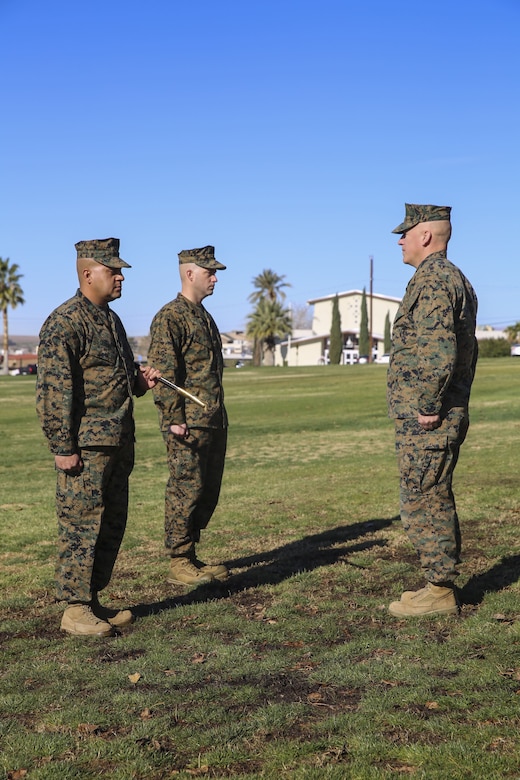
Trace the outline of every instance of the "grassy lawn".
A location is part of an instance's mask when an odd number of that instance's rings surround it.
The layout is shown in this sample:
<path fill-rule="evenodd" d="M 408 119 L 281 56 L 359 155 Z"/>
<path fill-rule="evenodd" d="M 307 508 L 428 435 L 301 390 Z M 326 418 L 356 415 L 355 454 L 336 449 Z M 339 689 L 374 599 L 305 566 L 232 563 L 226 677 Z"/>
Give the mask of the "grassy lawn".
<path fill-rule="evenodd" d="M 80 639 L 60 633 L 61 608 L 53 599 L 55 533 L 53 464 L 34 414 L 34 377 L 0 377 L 0 586 L 0 765 L 1 777 L 55 780 L 105 776 L 115 780 L 179 778 L 421 778 L 451 780 L 520 778 L 520 546 L 518 540 L 520 460 L 520 358 L 481 360 L 474 387 L 470 431 L 454 479 L 463 536 L 463 564 L 459 580 L 464 604 L 460 617 L 396 620 L 384 608 L 404 590 L 423 586 L 415 556 L 402 531 L 398 515 L 398 478 L 393 449 L 393 426 L 385 413 L 385 366 L 226 370 L 225 383 L 231 427 L 228 459 L 220 504 L 198 550 L 204 561 L 226 561 L 234 572 L 227 582 L 188 591 L 165 583 L 168 561 L 163 550 L 163 496 L 166 477 L 165 455 L 151 394 L 136 401 L 137 460 L 131 483 L 131 509 L 124 545 L 104 601 L 133 608 L 139 619 L 114 639 Z"/>

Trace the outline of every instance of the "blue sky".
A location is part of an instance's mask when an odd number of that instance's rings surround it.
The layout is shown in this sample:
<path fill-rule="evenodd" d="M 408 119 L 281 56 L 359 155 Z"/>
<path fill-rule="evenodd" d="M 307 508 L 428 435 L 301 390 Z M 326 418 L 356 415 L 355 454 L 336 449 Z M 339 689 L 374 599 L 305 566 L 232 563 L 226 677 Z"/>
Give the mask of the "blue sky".
<path fill-rule="evenodd" d="M 520 3 L 516 0 L 459 0 L 436 4 L 405 0 L 313 0 L 149 0 L 0 0 L 2 120 L 0 124 L 0 256 L 19 264 L 26 303 L 9 314 L 11 334 L 34 334 L 50 311 L 73 294 L 77 286 L 74 243 L 82 239 L 120 237 L 122 257 L 130 263 L 121 300 L 113 303 L 131 336 L 145 335 L 155 311 L 178 293 L 178 251 L 213 243 L 218 259 L 228 265 L 207 305 L 223 331 L 245 327 L 253 277 L 269 267 L 287 279 L 287 301 L 299 306 L 311 298 L 369 286 L 370 256 L 374 258 L 374 292 L 401 297 L 411 274 L 390 231 L 404 218 L 404 201 L 452 206 L 453 236 L 448 253 L 473 282 L 480 300 L 479 323 L 500 327 L 520 320 L 520 260 L 514 232 L 518 222 L 519 180 Z"/>

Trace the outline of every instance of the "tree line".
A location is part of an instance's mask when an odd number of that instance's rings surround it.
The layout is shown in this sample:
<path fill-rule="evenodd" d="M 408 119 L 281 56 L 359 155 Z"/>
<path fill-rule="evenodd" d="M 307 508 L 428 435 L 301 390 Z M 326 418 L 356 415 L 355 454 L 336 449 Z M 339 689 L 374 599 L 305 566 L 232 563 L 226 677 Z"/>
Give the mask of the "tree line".
<path fill-rule="evenodd" d="M 285 305 L 286 294 L 284 288 L 292 286 L 285 280 L 285 275 L 280 275 L 271 269 L 265 269 L 252 280 L 254 291 L 247 299 L 255 306 L 247 317 L 246 335 L 253 341 L 253 365 L 274 364 L 277 339 L 286 337 L 291 333 L 295 324 L 294 312 Z M 1 372 L 6 375 L 9 369 L 7 356 L 9 342 L 8 309 L 25 304 L 24 295 L 20 282 L 23 275 L 19 272 L 19 265 L 0 257 L 0 307 L 3 323 L 3 351 Z M 506 338 L 484 340 L 479 343 L 479 354 L 484 357 L 496 357 L 510 355 L 510 344 L 520 342 L 520 321 L 505 328 Z M 336 293 L 333 304 L 329 346 L 329 361 L 333 364 L 340 364 L 343 348 L 343 339 L 338 296 Z M 361 314 L 358 355 L 369 355 L 370 345 L 366 292 L 364 287 L 361 305 Z M 389 315 L 387 312 L 384 335 L 384 352 L 389 353 L 391 344 L 391 328 Z M 306 319 L 306 312 L 297 311 L 299 319 Z"/>

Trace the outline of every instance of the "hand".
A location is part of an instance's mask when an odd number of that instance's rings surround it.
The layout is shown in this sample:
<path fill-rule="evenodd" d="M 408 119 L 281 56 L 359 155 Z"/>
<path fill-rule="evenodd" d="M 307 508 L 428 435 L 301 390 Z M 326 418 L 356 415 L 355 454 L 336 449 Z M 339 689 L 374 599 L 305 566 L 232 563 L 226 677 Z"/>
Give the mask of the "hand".
<path fill-rule="evenodd" d="M 169 426 L 169 432 L 175 436 L 181 439 L 186 439 L 190 437 L 190 432 L 188 427 L 186 423 L 180 424 L 173 424 Z"/>
<path fill-rule="evenodd" d="M 139 372 L 137 376 L 137 380 L 140 385 L 145 392 L 152 388 L 156 385 L 161 374 L 159 370 L 154 368 L 151 366 L 147 366 L 145 367 L 140 367 Z"/>
<path fill-rule="evenodd" d="M 418 414 L 418 422 L 421 427 L 425 430 L 430 431 L 439 428 L 442 422 L 440 415 L 424 415 Z"/>
<path fill-rule="evenodd" d="M 78 476 L 82 471 L 84 465 L 80 455 L 76 453 L 74 454 L 65 456 L 55 455 L 55 464 L 57 469 L 63 471 L 71 476 Z"/>

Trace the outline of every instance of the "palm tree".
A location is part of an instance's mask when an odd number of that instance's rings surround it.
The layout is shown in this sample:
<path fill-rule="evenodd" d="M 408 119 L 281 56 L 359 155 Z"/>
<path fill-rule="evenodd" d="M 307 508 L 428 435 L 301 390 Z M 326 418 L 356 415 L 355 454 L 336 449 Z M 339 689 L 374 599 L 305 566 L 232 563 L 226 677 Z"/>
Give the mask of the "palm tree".
<path fill-rule="evenodd" d="M 262 273 L 256 276 L 253 280 L 253 286 L 258 289 L 249 296 L 248 300 L 255 304 L 266 297 L 271 301 L 283 301 L 286 297 L 285 292 L 280 288 L 292 286 L 288 283 L 284 282 L 285 275 L 280 276 L 270 269 L 265 269 Z"/>
<path fill-rule="evenodd" d="M 254 326 L 248 326 L 250 335 L 253 339 L 253 366 L 261 365 L 264 348 L 264 342 L 269 338 L 255 335 L 255 331 L 259 333 L 266 330 L 258 325 L 264 316 L 271 320 L 272 314 L 263 304 L 267 302 L 280 304 L 286 297 L 282 287 L 292 286 L 284 281 L 285 275 L 280 276 L 271 269 L 265 269 L 252 280 L 256 290 L 248 296 L 248 300 L 256 305 L 256 309 L 247 318 L 254 322 Z M 273 347 L 272 357 L 274 362 L 274 335 L 272 339 Z M 284 335 L 291 330 L 293 326 L 282 334 Z M 290 318 L 290 311 L 286 314 Z"/>
<path fill-rule="evenodd" d="M 9 370 L 8 361 L 8 347 L 9 343 L 8 330 L 8 307 L 15 308 L 20 304 L 24 304 L 23 291 L 19 283 L 19 281 L 22 275 L 18 273 L 19 266 L 16 264 L 10 264 L 9 259 L 4 260 L 0 257 L 0 308 L 3 318 L 3 358 L 2 373 L 7 374 Z"/>
<path fill-rule="evenodd" d="M 276 337 L 282 337 L 291 332 L 292 326 L 290 311 L 284 308 L 279 301 L 262 298 L 258 302 L 255 308 L 247 317 L 248 321 L 246 329 L 246 334 L 253 339 L 257 348 L 257 353 L 253 356 L 256 360 L 255 365 L 260 365 L 264 352 L 270 353 L 271 365 L 274 365 L 274 360 Z"/>
<path fill-rule="evenodd" d="M 508 326 L 503 329 L 507 335 L 507 339 L 512 343 L 517 342 L 520 336 L 520 322 Z"/>

